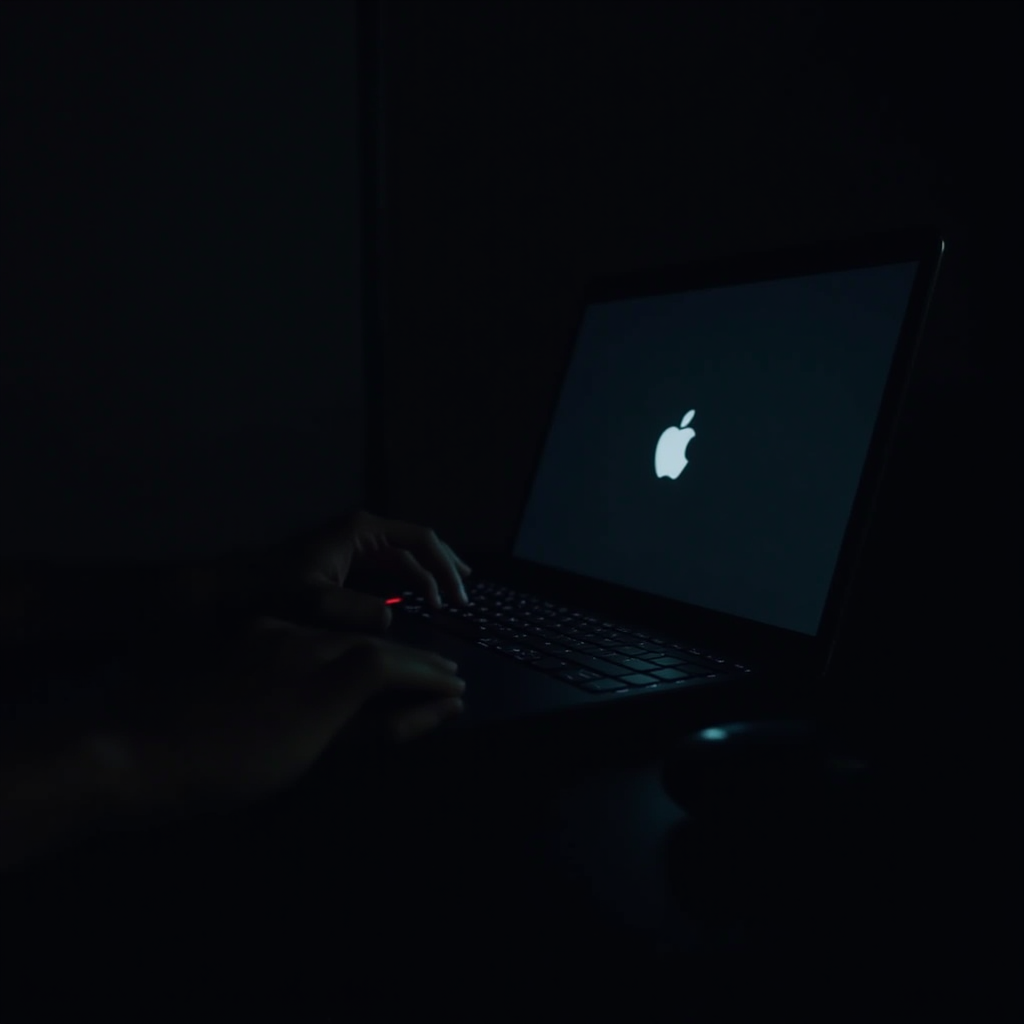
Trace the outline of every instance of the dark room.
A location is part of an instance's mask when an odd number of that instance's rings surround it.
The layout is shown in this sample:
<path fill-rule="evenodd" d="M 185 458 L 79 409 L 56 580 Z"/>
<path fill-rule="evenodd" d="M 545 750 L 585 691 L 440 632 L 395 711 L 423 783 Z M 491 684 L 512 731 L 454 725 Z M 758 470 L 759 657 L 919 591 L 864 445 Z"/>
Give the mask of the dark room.
<path fill-rule="evenodd" d="M 994 1024 L 1022 1022 L 1021 668 L 1022 4 L 1000 0 L 0 0 L 0 1018 L 7 1024 Z"/>

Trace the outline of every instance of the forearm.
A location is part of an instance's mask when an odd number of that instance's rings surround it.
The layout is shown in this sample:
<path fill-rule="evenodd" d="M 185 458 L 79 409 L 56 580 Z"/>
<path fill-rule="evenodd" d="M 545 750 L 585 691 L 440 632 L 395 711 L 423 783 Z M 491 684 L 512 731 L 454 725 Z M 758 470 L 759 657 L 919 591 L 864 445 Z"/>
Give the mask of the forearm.
<path fill-rule="evenodd" d="M 139 790 L 139 780 L 127 748 L 114 737 L 91 728 L 45 727 L 39 724 L 5 739 L 0 777 L 0 870 L 6 871 L 28 861 L 82 841 L 140 813 L 145 803 Z"/>

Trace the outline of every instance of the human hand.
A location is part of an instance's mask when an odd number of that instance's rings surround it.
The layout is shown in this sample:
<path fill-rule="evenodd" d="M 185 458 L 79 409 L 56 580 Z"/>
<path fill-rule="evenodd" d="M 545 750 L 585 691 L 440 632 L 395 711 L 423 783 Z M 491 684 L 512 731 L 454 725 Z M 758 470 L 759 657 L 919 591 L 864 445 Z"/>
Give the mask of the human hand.
<path fill-rule="evenodd" d="M 350 732 L 378 706 L 393 701 L 383 724 L 397 742 L 423 735 L 460 711 L 464 683 L 455 676 L 456 665 L 438 655 L 365 636 L 330 632 L 263 618 L 229 641 L 217 657 L 195 669 L 180 657 L 151 690 L 139 693 L 133 704 L 124 705 L 100 732 L 107 747 L 123 765 L 121 795 L 132 809 L 173 813 L 245 803 L 279 792 L 299 779 L 335 740 Z M 394 706 L 393 698 L 403 694 L 415 702 Z"/>
<path fill-rule="evenodd" d="M 356 576 L 361 584 L 420 590 L 434 608 L 446 601 L 463 604 L 468 600 L 463 580 L 472 571 L 433 530 L 405 522 L 381 518 L 363 510 L 337 519 L 303 537 L 280 546 L 265 558 L 263 585 L 277 602 L 270 609 L 330 626 L 358 630 L 381 630 L 390 624 L 391 612 L 382 599 L 372 597 L 345 586 Z"/>

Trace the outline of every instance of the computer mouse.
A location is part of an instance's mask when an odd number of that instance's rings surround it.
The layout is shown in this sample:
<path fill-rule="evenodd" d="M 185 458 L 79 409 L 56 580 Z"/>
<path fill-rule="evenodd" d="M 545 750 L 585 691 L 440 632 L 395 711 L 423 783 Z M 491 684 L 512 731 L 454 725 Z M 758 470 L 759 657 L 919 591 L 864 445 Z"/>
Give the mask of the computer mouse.
<path fill-rule="evenodd" d="M 799 720 L 739 721 L 706 728 L 683 737 L 672 750 L 662 766 L 662 782 L 667 793 L 678 806 L 696 819 L 755 821 L 783 817 L 806 817 L 830 806 L 865 774 L 862 762 L 838 756 L 825 734 L 811 723 Z"/>

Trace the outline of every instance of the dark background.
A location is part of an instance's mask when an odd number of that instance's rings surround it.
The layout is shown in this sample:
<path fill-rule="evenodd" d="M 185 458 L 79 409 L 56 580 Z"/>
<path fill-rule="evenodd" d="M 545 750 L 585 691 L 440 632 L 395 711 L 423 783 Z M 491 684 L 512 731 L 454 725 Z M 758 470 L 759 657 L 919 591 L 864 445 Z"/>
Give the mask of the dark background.
<path fill-rule="evenodd" d="M 356 174 L 351 7 L 340 3 L 164 4 L 0 4 L 0 387 L 3 554 L 174 554 L 275 537 L 354 501 L 427 524 L 467 549 L 509 542 L 576 314 L 576 298 L 585 276 L 934 219 L 947 235 L 948 256 L 841 651 L 844 707 L 930 781 L 925 813 L 941 826 L 944 861 L 934 891 L 966 929 L 987 925 L 1013 963 L 1020 937 L 1019 575 L 1020 551 L 1021 11 L 1014 3 L 441 3 L 408 0 L 383 6 L 384 330 L 362 351 L 359 341 Z"/>
<path fill-rule="evenodd" d="M 0 4 L 0 467 L 6 496 L 0 518 L 0 549 L 6 554 L 73 556 L 169 556 L 264 542 L 360 500 L 363 438 L 356 31 L 354 4 L 57 2 Z"/>

